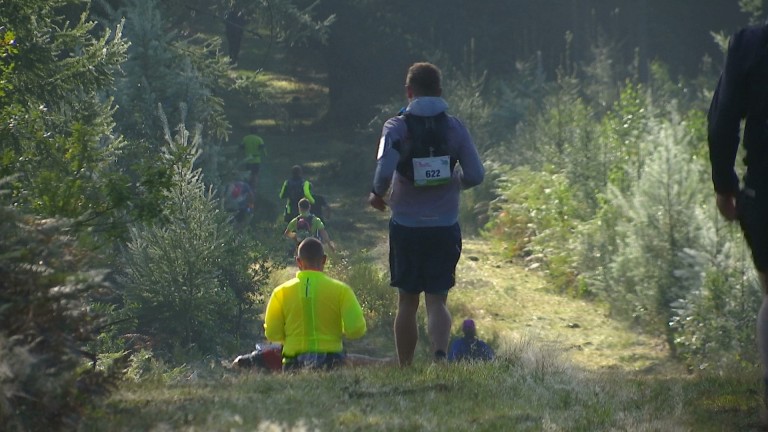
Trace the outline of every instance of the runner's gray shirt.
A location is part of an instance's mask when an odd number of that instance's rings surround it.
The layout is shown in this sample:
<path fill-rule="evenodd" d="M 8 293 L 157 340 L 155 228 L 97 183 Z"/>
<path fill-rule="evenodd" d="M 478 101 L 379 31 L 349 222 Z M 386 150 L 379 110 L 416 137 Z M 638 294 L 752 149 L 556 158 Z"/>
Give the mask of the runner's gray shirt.
<path fill-rule="evenodd" d="M 448 128 L 446 132 L 447 147 L 450 156 L 458 160 L 450 182 L 443 185 L 415 187 L 412 182 L 398 173 L 396 169 L 400 156 L 399 152 L 392 147 L 394 143 L 407 138 L 407 127 L 403 116 L 391 117 L 384 125 L 379 144 L 373 190 L 378 196 L 385 196 L 391 186 L 391 194 L 389 200 L 393 220 L 402 225 L 411 227 L 450 226 L 458 221 L 460 189 L 467 189 L 480 184 L 484 178 L 484 169 L 469 132 L 459 119 L 448 115 Z M 420 116 L 434 116 L 446 110 L 448 106 L 444 99 L 437 97 L 422 97 L 412 99 L 405 111 Z"/>

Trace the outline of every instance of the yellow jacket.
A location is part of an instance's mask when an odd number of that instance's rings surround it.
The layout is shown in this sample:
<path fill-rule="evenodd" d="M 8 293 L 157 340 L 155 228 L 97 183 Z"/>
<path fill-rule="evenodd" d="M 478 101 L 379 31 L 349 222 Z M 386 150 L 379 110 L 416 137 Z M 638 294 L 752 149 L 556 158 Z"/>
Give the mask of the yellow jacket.
<path fill-rule="evenodd" d="M 326 275 L 322 271 L 303 270 L 296 273 L 296 277 L 274 289 L 267 307 L 264 326 L 266 339 L 272 342 L 283 344 L 283 356 L 290 357 L 305 353 L 334 353 L 343 351 L 342 337 L 353 339 L 361 337 L 365 334 L 367 328 L 361 307 L 352 289 L 347 285 Z"/>

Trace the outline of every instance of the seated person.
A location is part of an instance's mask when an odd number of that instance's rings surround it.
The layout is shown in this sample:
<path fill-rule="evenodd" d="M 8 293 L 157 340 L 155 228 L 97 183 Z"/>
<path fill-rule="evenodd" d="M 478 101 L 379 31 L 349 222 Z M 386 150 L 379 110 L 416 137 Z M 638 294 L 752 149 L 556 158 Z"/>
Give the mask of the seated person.
<path fill-rule="evenodd" d="M 363 336 L 367 329 L 362 309 L 352 289 L 347 285 L 324 274 L 323 272 L 327 257 L 324 252 L 322 243 L 314 237 L 310 237 L 300 242 L 296 263 L 299 269 L 295 277 L 274 289 L 267 305 L 265 316 L 265 336 L 270 342 L 282 344 L 283 370 L 290 371 L 305 368 L 332 369 L 343 365 L 346 361 L 343 345 L 343 338 L 355 339 Z"/>
<path fill-rule="evenodd" d="M 298 245 L 305 239 L 311 237 L 319 239 L 333 251 L 335 251 L 335 244 L 331 241 L 324 224 L 320 218 L 310 213 L 311 203 L 306 199 L 301 199 L 298 204 L 299 215 L 291 220 L 288 224 L 284 232 L 284 237 L 291 239 Z"/>
<path fill-rule="evenodd" d="M 469 360 L 478 360 L 485 361 L 494 359 L 494 350 L 484 342 L 478 338 L 474 321 L 470 319 L 466 319 L 462 325 L 463 337 L 456 339 L 450 344 L 448 356 L 448 361 L 453 362 Z"/>

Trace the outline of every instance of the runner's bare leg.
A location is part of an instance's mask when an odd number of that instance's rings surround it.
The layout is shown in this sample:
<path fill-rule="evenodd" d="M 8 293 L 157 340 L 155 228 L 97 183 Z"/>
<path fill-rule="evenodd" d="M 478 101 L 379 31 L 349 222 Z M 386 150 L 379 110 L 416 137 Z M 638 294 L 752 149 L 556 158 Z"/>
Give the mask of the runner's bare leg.
<path fill-rule="evenodd" d="M 434 354 L 437 350 L 447 353 L 449 344 L 452 319 L 447 307 L 447 295 L 425 294 L 425 299 L 428 321 L 428 331 L 430 339 L 432 351 Z"/>
<path fill-rule="evenodd" d="M 399 294 L 398 309 L 394 325 L 394 331 L 395 341 L 398 359 L 400 366 L 408 366 L 412 363 L 417 342 L 419 337 L 416 317 L 419 305 L 420 298 L 420 294 L 403 293 L 402 290 Z"/>

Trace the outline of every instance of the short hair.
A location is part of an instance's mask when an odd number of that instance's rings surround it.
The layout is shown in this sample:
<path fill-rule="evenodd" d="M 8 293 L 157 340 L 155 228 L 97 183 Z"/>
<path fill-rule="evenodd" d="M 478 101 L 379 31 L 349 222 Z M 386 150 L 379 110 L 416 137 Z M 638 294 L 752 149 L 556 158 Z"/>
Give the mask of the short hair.
<path fill-rule="evenodd" d="M 436 66 L 427 62 L 416 62 L 409 68 L 406 79 L 406 86 L 410 87 L 414 94 L 418 96 L 439 96 L 441 92 L 441 70 Z"/>
<path fill-rule="evenodd" d="M 318 268 L 322 265 L 325 254 L 322 242 L 318 239 L 314 237 L 308 237 L 301 242 L 298 247 L 298 255 L 302 262 L 309 266 Z"/>
<path fill-rule="evenodd" d="M 310 209 L 311 205 L 308 199 L 304 198 L 303 198 L 298 201 L 298 206 L 299 210 L 303 210 L 305 211 Z"/>
<path fill-rule="evenodd" d="M 293 178 L 299 178 L 303 175 L 302 168 L 300 165 L 294 165 L 291 170 L 291 174 Z"/>

